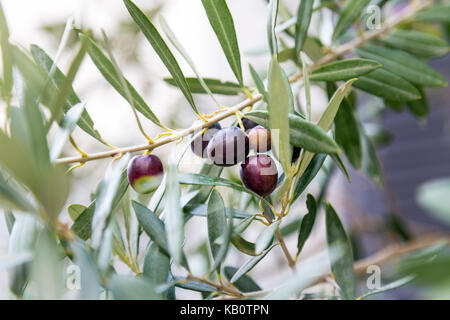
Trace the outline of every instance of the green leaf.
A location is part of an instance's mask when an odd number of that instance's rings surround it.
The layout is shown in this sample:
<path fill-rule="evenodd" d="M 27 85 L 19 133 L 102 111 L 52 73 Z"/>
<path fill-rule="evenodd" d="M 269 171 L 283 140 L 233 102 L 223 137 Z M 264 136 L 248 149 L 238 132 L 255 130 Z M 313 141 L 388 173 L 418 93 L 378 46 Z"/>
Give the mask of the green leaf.
<path fill-rule="evenodd" d="M 111 290 L 113 295 L 116 300 L 159 300 L 163 298 L 157 293 L 155 288 L 150 282 L 140 278 L 129 276 L 115 274 L 111 278 L 107 287 Z"/>
<path fill-rule="evenodd" d="M 0 207 L 10 209 L 18 210 L 26 212 L 36 212 L 36 208 L 30 203 L 23 191 L 17 188 L 6 180 L 5 180 L 0 173 Z"/>
<path fill-rule="evenodd" d="M 326 226 L 327 242 L 329 250 L 329 254 L 331 263 L 331 269 L 333 276 L 341 290 L 342 296 L 344 299 L 351 300 L 355 298 L 355 289 L 356 283 L 353 268 L 353 255 L 351 245 L 344 228 L 339 218 L 331 204 L 328 204 L 326 210 Z M 342 252 L 339 257 L 336 257 L 334 247 L 337 247 Z"/>
<path fill-rule="evenodd" d="M 210 23 L 220 43 L 227 60 L 241 87 L 244 87 L 243 80 L 241 62 L 240 53 L 235 30 L 233 19 L 225 0 L 202 0 L 202 3 L 208 17 Z"/>
<path fill-rule="evenodd" d="M 372 142 L 366 134 L 365 132 L 361 132 L 362 149 L 363 153 L 363 159 L 362 166 L 364 171 L 373 182 L 380 187 L 383 185 L 383 172 L 377 155 L 376 150 Z"/>
<path fill-rule="evenodd" d="M 420 57 L 429 58 L 444 56 L 449 52 L 449 47 L 446 41 L 437 36 L 427 33 L 415 30 L 407 30 L 397 29 L 392 31 L 388 34 L 381 37 L 380 40 L 384 43 L 393 48 L 405 51 L 409 53 Z"/>
<path fill-rule="evenodd" d="M 259 291 L 263 289 L 251 278 L 247 275 L 244 274 L 236 281 L 232 284 L 240 291 L 245 293 Z M 224 269 L 225 276 L 230 280 L 235 275 L 238 270 L 237 268 L 229 266 L 226 266 Z"/>
<path fill-rule="evenodd" d="M 73 222 L 74 221 L 88 208 L 84 206 L 79 204 L 70 204 L 68 208 L 68 213 Z"/>
<path fill-rule="evenodd" d="M 86 44 L 82 43 L 80 48 L 77 53 L 70 65 L 69 69 L 65 78 L 61 83 L 56 94 L 52 97 L 50 109 L 52 110 L 52 115 L 54 120 L 59 121 L 64 113 L 64 107 L 66 103 L 68 96 L 73 92 L 72 85 L 74 80 L 83 61 L 86 54 Z"/>
<path fill-rule="evenodd" d="M 305 91 L 306 103 L 306 117 L 308 121 L 311 121 L 311 98 L 310 81 L 310 77 L 308 67 L 304 53 L 302 51 L 301 56 L 303 77 L 303 79 Z"/>
<path fill-rule="evenodd" d="M 396 74 L 413 83 L 427 87 L 443 87 L 447 86 L 447 82 L 445 78 L 435 70 L 413 56 L 405 52 L 399 50 L 372 46 L 366 46 L 365 48 L 355 49 L 357 54 L 364 58 L 375 60 L 382 64 L 384 68 Z"/>
<path fill-rule="evenodd" d="M 259 93 L 263 95 L 263 102 L 264 100 L 267 104 L 269 100 L 267 91 L 266 90 L 265 86 L 261 78 L 254 68 L 250 63 L 249 66 L 250 73 L 252 77 L 256 87 L 259 92 Z"/>
<path fill-rule="evenodd" d="M 55 161 L 59 157 L 62 152 L 65 145 L 76 126 L 85 109 L 85 105 L 80 103 L 80 104 L 73 106 L 67 113 L 60 125 L 55 134 L 53 143 L 50 150 L 50 157 L 51 161 Z"/>
<path fill-rule="evenodd" d="M 177 264 L 181 264 L 182 260 L 182 249 L 184 238 L 184 218 L 180 202 L 181 195 L 179 182 L 178 181 L 178 169 L 174 153 L 170 157 L 167 170 L 166 201 L 164 210 L 165 218 L 165 224 L 166 234 L 171 235 L 167 237 L 168 243 L 168 249 L 171 256 Z"/>
<path fill-rule="evenodd" d="M 337 39 L 346 32 L 353 23 L 360 17 L 363 10 L 370 2 L 370 0 L 350 0 L 346 2 L 345 6 L 339 14 L 339 18 L 334 30 L 333 37 L 332 35 L 333 41 Z"/>
<path fill-rule="evenodd" d="M 208 186 L 214 187 L 215 186 L 221 186 L 231 188 L 238 191 L 247 193 L 252 195 L 261 200 L 265 201 L 264 199 L 255 193 L 241 185 L 225 179 L 199 174 L 185 174 L 181 173 L 177 176 L 179 176 L 179 180 L 180 184 Z"/>
<path fill-rule="evenodd" d="M 203 217 L 207 217 L 207 205 L 198 205 L 193 207 L 189 206 L 185 206 L 184 209 L 185 212 L 191 215 Z M 232 210 L 234 214 L 233 217 L 235 219 L 245 219 L 254 216 L 244 211 L 233 209 L 235 208 L 227 207 L 226 210 L 227 217 L 231 217 L 230 216 Z"/>
<path fill-rule="evenodd" d="M 228 218 L 228 223 L 225 228 L 224 232 L 216 241 L 220 246 L 214 256 L 214 262 L 212 268 L 211 266 L 211 270 L 217 270 L 220 274 L 220 267 L 222 263 L 225 259 L 227 255 L 229 248 L 232 235 L 233 231 L 233 225 L 234 211 L 232 207 L 230 206 L 230 214 Z M 230 205 L 232 205 L 231 200 Z"/>
<path fill-rule="evenodd" d="M 344 99 L 335 118 L 335 138 L 337 142 L 342 148 L 353 167 L 358 170 L 362 167 L 362 146 L 358 123 L 353 109 L 348 99 Z"/>
<path fill-rule="evenodd" d="M 168 279 L 170 268 L 170 260 L 168 256 L 162 252 L 159 247 L 155 244 L 151 244 L 149 247 L 145 258 L 143 270 L 143 276 L 151 281 L 154 285 L 160 285 L 166 283 Z"/>
<path fill-rule="evenodd" d="M 237 95 L 243 91 L 239 84 L 232 82 L 225 82 L 218 79 L 206 78 L 201 79 L 204 81 L 207 87 L 212 93 L 232 96 Z M 192 78 L 188 77 L 186 80 L 190 88 L 192 93 L 205 94 L 208 93 L 201 84 L 199 78 Z M 173 86 L 178 86 L 173 78 L 165 78 L 164 81 Z"/>
<path fill-rule="evenodd" d="M 267 25 L 267 32 L 268 42 L 271 54 L 272 57 L 276 56 L 278 52 L 278 46 L 276 32 L 276 28 L 278 12 L 279 2 L 278 0 L 270 0 L 269 5 L 269 13 Z"/>
<path fill-rule="evenodd" d="M 429 114 L 430 108 L 427 97 L 425 92 L 422 88 L 418 88 L 419 91 L 422 97 L 422 98 L 418 100 L 408 101 L 407 104 L 408 108 L 412 114 L 419 118 L 423 118 L 421 119 L 427 118 L 428 114 Z"/>
<path fill-rule="evenodd" d="M 450 195 L 450 179 L 438 179 L 426 183 L 421 186 L 418 191 L 417 196 L 418 203 L 424 208 L 432 214 L 443 221 L 450 223 L 450 205 L 448 200 Z"/>
<path fill-rule="evenodd" d="M 275 234 L 278 229 L 281 222 L 282 221 L 276 221 L 266 228 L 265 229 L 257 238 L 255 244 L 255 252 L 257 253 L 261 253 L 268 248 L 271 244 L 273 240 Z"/>
<path fill-rule="evenodd" d="M 312 159 L 309 164 L 308 166 L 302 175 L 295 189 L 293 201 L 297 200 L 300 195 L 306 190 L 307 186 L 311 183 L 318 173 L 322 167 L 323 164 L 327 156 L 326 154 L 316 154 Z"/>
<path fill-rule="evenodd" d="M 295 57 L 298 57 L 303 48 L 306 39 L 313 11 L 314 0 L 302 0 L 299 5 L 297 12 L 296 26 L 295 31 Z"/>
<path fill-rule="evenodd" d="M 9 36 L 10 36 L 8 27 L 4 11 L 2 6 L 0 3 L 0 41 L 2 57 L 3 81 L 1 88 L 2 90 L 2 94 L 4 99 L 9 102 L 13 85 L 13 77 L 12 60 L 13 62 L 12 54 L 9 42 Z"/>
<path fill-rule="evenodd" d="M 225 205 L 223 200 L 219 192 L 213 189 L 208 202 L 207 216 L 208 234 L 209 243 L 213 258 L 215 259 L 221 246 L 216 243 L 219 238 L 225 234 L 226 230 L 226 218 Z"/>
<path fill-rule="evenodd" d="M 187 83 L 183 73 L 172 53 L 155 27 L 146 15 L 130 0 L 124 0 L 124 3 L 131 16 L 149 42 L 164 64 L 191 106 L 195 113 L 199 114 L 197 109 L 188 84 Z"/>
<path fill-rule="evenodd" d="M 276 243 L 268 248 L 258 256 L 250 259 L 246 262 L 235 272 L 230 281 L 231 283 L 235 283 L 239 281 L 244 276 L 249 272 L 277 245 Z"/>
<path fill-rule="evenodd" d="M 315 222 L 317 210 L 317 204 L 314 198 L 311 194 L 308 194 L 306 202 L 308 212 L 303 218 L 300 227 L 297 244 L 297 257 L 302 250 L 306 241 L 309 237 L 313 228 Z"/>
<path fill-rule="evenodd" d="M 343 81 L 358 77 L 369 73 L 373 71 L 378 68 L 383 66 L 377 62 L 372 60 L 360 59 L 354 58 L 356 59 L 351 59 L 333 62 L 324 65 L 314 70 L 311 75 L 310 78 L 311 81 Z"/>
<path fill-rule="evenodd" d="M 240 251 L 248 255 L 253 256 L 258 256 L 261 254 L 258 254 L 255 250 L 255 244 L 246 240 L 240 236 L 238 235 L 234 235 L 231 239 L 232 244 Z"/>
<path fill-rule="evenodd" d="M 330 130 L 333 123 L 336 115 L 343 100 L 348 94 L 350 90 L 352 85 L 357 79 L 353 79 L 348 81 L 343 85 L 337 89 L 335 93 L 332 97 L 326 109 L 322 115 L 318 123 L 319 127 L 326 131 Z M 314 153 L 308 151 L 304 153 L 301 161 L 300 168 L 298 174 L 303 175 L 304 171 L 305 172 L 314 156 Z"/>
<path fill-rule="evenodd" d="M 270 64 L 269 73 L 269 82 L 268 86 L 269 98 L 268 108 L 269 114 L 269 125 L 271 132 L 271 140 L 274 147 L 274 150 L 281 164 L 286 175 L 290 175 L 291 154 L 290 139 L 290 135 L 289 112 L 293 105 L 293 98 L 291 88 L 287 77 L 277 60 L 276 56 L 274 56 Z"/>
<path fill-rule="evenodd" d="M 189 290 L 205 293 L 210 293 L 215 292 L 218 290 L 216 288 L 212 286 L 199 281 L 188 281 L 183 277 L 179 277 L 175 276 L 174 278 L 175 282 L 175 286 L 178 287 Z"/>
<path fill-rule="evenodd" d="M 80 40 L 86 44 L 87 52 L 98 69 L 109 83 L 113 86 L 116 91 L 142 114 L 150 120 L 159 126 L 161 125 L 159 120 L 136 90 L 123 75 L 118 74 L 118 71 L 114 65 L 102 51 L 98 45 L 89 37 L 83 34 L 80 34 Z M 122 79 L 126 83 L 127 87 L 126 89 L 122 84 Z M 127 92 L 129 92 L 131 97 L 131 102 L 129 97 Z"/>
<path fill-rule="evenodd" d="M 437 4 L 416 14 L 415 19 L 417 21 L 435 22 L 450 23 L 450 4 Z"/>
<path fill-rule="evenodd" d="M 78 217 L 74 222 L 71 229 L 79 238 L 85 241 L 91 237 L 92 231 L 92 221 L 95 209 L 96 209 L 96 200 L 94 200 Z M 127 171 L 124 169 L 121 175 L 119 187 L 113 202 L 112 207 L 112 211 L 115 211 L 128 188 Z"/>
<path fill-rule="evenodd" d="M 65 80 L 65 76 L 43 49 L 36 45 L 31 45 L 31 53 L 35 61 L 45 72 L 54 86 L 59 87 Z M 104 142 L 99 132 L 95 130 L 93 121 L 90 116 L 86 110 L 84 110 L 78 122 L 78 126 L 87 133 L 99 141 L 103 143 Z M 80 99 L 72 89 L 66 100 L 66 104 L 63 106 L 65 113 L 73 106 L 81 103 Z"/>
<path fill-rule="evenodd" d="M 150 210 L 139 203 L 133 200 L 132 205 L 134 209 L 137 216 L 138 220 L 141 225 L 143 229 L 151 239 L 153 241 L 168 255 L 168 246 L 165 227 L 163 222 Z"/>
<path fill-rule="evenodd" d="M 294 114 L 290 114 L 288 115 L 290 131 L 290 142 L 293 146 L 301 148 L 317 153 L 334 153 L 338 152 L 339 148 L 334 140 L 322 129 L 318 126 L 310 122 L 304 120 L 300 117 Z M 267 128 L 271 127 L 268 118 L 268 113 L 265 111 L 255 111 L 245 114 L 245 117 Z"/>
<path fill-rule="evenodd" d="M 99 249 L 104 239 L 104 233 L 111 219 L 111 215 L 114 210 L 114 205 L 116 198 L 120 191 L 120 185 L 124 169 L 129 161 L 129 154 L 126 154 L 116 163 L 108 168 L 104 178 L 100 184 L 97 193 L 95 209 L 92 221 L 92 247 L 95 249 Z"/>
<path fill-rule="evenodd" d="M 98 299 L 101 291 L 100 276 L 96 265 L 94 256 L 92 251 L 88 248 L 87 244 L 82 241 L 77 240 L 70 243 L 70 248 L 74 254 L 73 260 L 74 264 L 79 267 L 81 272 L 79 273 L 80 279 L 75 279 L 78 280 L 81 287 L 80 293 L 77 299 L 93 300 Z M 72 275 L 76 277 L 76 270 Z"/>
<path fill-rule="evenodd" d="M 36 288 L 36 299 L 47 300 L 51 300 L 60 299 L 64 291 L 64 286 L 65 284 L 63 275 L 64 267 L 62 257 L 62 249 L 55 240 L 53 233 L 46 229 L 43 229 L 39 234 L 36 240 L 35 254 L 33 260 L 31 272 L 31 279 L 33 282 L 33 287 Z"/>
<path fill-rule="evenodd" d="M 384 285 L 380 288 L 372 291 L 370 291 L 361 296 L 356 299 L 358 300 L 362 300 L 367 298 L 371 296 L 386 292 L 392 290 L 402 287 L 410 283 L 414 280 L 415 276 L 407 276 L 392 282 L 388 284 Z"/>
<path fill-rule="evenodd" d="M 22 127 L 19 136 L 10 137 L 0 131 L 0 144 L 2 147 L 2 152 L 0 155 L 0 165 L 20 183 L 23 183 L 32 193 L 35 197 L 38 203 L 39 209 L 43 217 L 49 220 L 55 219 L 60 212 L 66 201 L 69 187 L 68 182 L 68 178 L 65 174 L 63 167 L 55 167 L 50 163 L 48 147 L 46 136 L 47 131 L 44 125 L 42 114 L 37 106 L 35 92 L 29 89 L 27 85 L 22 81 L 21 75 L 18 71 L 16 74 L 16 92 L 18 96 L 21 107 L 17 109 L 20 119 Z"/>
<path fill-rule="evenodd" d="M 16 220 L 13 226 L 9 240 L 8 247 L 8 254 L 12 255 L 23 254 L 33 254 L 39 234 L 42 228 L 36 216 L 24 214 L 21 214 L 16 216 Z M 29 265 L 23 264 L 15 267 L 10 271 L 9 289 L 17 296 L 22 296 L 29 279 Z"/>
<path fill-rule="evenodd" d="M 369 74 L 361 77 L 354 84 L 355 87 L 371 94 L 394 101 L 407 101 L 416 100 L 421 98 L 420 93 L 415 86 L 397 75 L 384 69 L 377 69 Z"/>

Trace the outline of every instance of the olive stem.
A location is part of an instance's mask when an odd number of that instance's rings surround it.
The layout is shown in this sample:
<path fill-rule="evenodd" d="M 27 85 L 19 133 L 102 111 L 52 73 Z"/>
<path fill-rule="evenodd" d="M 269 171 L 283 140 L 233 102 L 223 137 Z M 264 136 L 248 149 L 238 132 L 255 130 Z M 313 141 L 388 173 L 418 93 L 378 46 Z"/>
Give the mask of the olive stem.
<path fill-rule="evenodd" d="M 249 98 L 236 105 L 225 110 L 219 114 L 213 117 L 207 122 L 200 125 L 196 125 L 186 129 L 181 130 L 166 138 L 151 144 L 146 144 L 126 147 L 92 154 L 85 157 L 78 156 L 62 158 L 55 161 L 56 164 L 64 164 L 80 162 L 86 162 L 111 157 L 119 153 L 136 152 L 146 150 L 152 150 L 161 146 L 178 140 L 198 130 L 202 129 L 231 116 L 235 115 L 236 112 L 251 106 L 263 98 L 262 94 L 256 94 L 253 98 Z M 315 63 L 309 69 L 309 73 L 321 66 L 331 62 L 344 55 L 350 52 L 355 48 L 359 47 L 371 40 L 375 39 L 400 24 L 411 19 L 419 11 L 431 5 L 434 2 L 431 0 L 426 0 L 411 5 L 391 19 L 386 21 L 380 29 L 367 32 L 351 41 L 335 48 L 331 52 Z M 302 79 L 303 73 L 300 73 L 289 78 L 290 83 L 296 82 Z"/>

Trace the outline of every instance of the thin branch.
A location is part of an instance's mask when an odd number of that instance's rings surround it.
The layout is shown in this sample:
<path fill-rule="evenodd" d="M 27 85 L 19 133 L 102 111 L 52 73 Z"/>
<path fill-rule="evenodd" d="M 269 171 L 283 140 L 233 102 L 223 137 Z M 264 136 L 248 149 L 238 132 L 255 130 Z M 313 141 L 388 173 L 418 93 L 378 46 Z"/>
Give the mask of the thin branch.
<path fill-rule="evenodd" d="M 146 144 L 120 148 L 108 151 L 96 153 L 83 157 L 78 156 L 72 157 L 62 158 L 55 161 L 56 164 L 81 163 L 111 157 L 122 154 L 147 150 L 149 151 L 164 145 L 178 140 L 194 132 L 202 129 L 231 116 L 235 115 L 236 112 L 244 109 L 254 104 L 262 99 L 262 95 L 259 94 L 250 99 L 247 99 L 236 105 L 225 110 L 212 118 L 207 122 L 177 132 L 163 139 L 161 139 L 152 144 Z M 359 47 L 387 32 L 398 25 L 407 21 L 414 17 L 417 12 L 431 5 L 434 1 L 430 0 L 425 0 L 418 2 L 414 2 L 392 19 L 386 21 L 380 29 L 368 32 L 343 45 L 337 47 L 330 53 L 318 61 L 310 67 L 310 71 L 335 60 L 340 57 L 350 52 L 355 48 Z M 303 76 L 301 73 L 291 77 L 289 80 L 292 83 L 301 80 Z"/>

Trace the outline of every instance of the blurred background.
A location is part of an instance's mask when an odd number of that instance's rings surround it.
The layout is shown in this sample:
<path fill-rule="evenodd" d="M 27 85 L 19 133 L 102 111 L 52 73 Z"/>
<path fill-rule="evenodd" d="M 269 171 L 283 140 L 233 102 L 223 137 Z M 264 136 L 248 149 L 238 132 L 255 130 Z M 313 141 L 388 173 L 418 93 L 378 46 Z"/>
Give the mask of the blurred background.
<path fill-rule="evenodd" d="M 427 121 L 419 121 L 407 112 L 383 112 L 379 123 L 384 127 L 383 138 L 389 140 L 391 144 L 379 148 L 378 153 L 384 169 L 386 183 L 383 189 L 378 188 L 360 172 L 350 172 L 352 184 L 336 169 L 328 190 L 328 198 L 343 219 L 350 234 L 358 235 L 353 238 L 356 260 L 382 249 L 391 240 L 403 240 L 416 234 L 448 229 L 446 225 L 434 218 L 418 205 L 416 199 L 417 188 L 423 183 L 435 178 L 450 177 L 450 89 L 430 90 L 431 113 Z M 111 40 L 114 55 L 126 77 L 143 96 L 160 120 L 171 128 L 184 128 L 190 126 L 196 119 L 180 92 L 162 81 L 169 73 L 131 20 L 121 0 L 1 0 L 8 21 L 12 41 L 28 50 L 30 44 L 36 43 L 54 57 L 67 20 L 72 15 L 77 27 L 92 30 L 94 36 L 100 37 L 102 28 Z M 136 0 L 136 4 L 145 10 L 149 16 L 157 16 L 153 21 L 158 25 L 157 15 L 163 15 L 195 63 L 202 76 L 228 80 L 234 79 L 218 42 L 210 26 L 200 0 Z M 146 143 L 138 129 L 129 105 L 106 81 L 87 56 L 74 83 L 74 87 L 94 121 L 96 127 L 108 143 L 119 147 Z M 246 81 L 251 82 L 247 66 L 249 61 L 263 74 L 268 65 L 269 55 L 265 54 L 267 6 L 266 0 L 227 0 L 234 18 Z M 68 203 L 90 204 L 90 196 L 101 179 L 110 160 L 89 162 L 72 173 L 72 188 Z M 205 266 L 202 250 L 207 233 L 205 219 L 195 218 L 186 225 L 188 256 L 193 256 L 190 262 L 200 276 Z M 288 271 L 281 250 L 273 250 L 268 257 L 273 263 L 259 264 L 251 273 L 261 286 L 268 287 L 285 277 Z M 102 151 L 105 147 L 77 128 L 73 137 L 86 153 Z M 322 214 L 312 237 L 302 255 L 307 256 L 325 244 Z M 66 72 L 77 47 L 74 33 L 58 64 Z M 318 87 L 313 90 L 313 112 L 319 115 L 327 103 L 326 94 Z M 433 61 L 433 66 L 450 79 L 450 56 Z M 195 96 L 201 113 L 208 113 L 216 109 L 208 96 Z M 0 221 L 0 256 L 8 251 L 8 236 L 5 223 Z M 198 160 L 188 156 L 182 163 L 182 171 L 195 172 L 202 163 Z M 409 289 L 396 291 L 397 298 L 418 298 L 423 292 Z M 156 126 L 141 117 L 146 131 L 152 137 L 160 131 Z M 0 298 L 7 297 L 6 274 L 0 272 Z M 220 96 L 219 101 L 225 105 L 232 105 L 242 100 L 243 96 L 231 97 Z M 306 213 L 303 202 L 299 201 L 290 214 L 297 217 Z M 154 151 L 165 163 L 172 145 Z M 194 76 L 190 69 L 174 51 L 186 76 Z M 176 296 L 182 298 L 197 298 L 180 289 Z M 227 264 L 237 266 L 243 263 L 231 255 Z M 296 244 L 296 237 L 290 237 L 286 244 L 292 249 Z M 296 0 L 286 0 L 285 4 L 294 8 L 299 4 Z M 76 151 L 68 147 L 64 155 L 76 155 Z M 237 176 L 235 168 L 225 173 L 230 177 Z M 66 212 L 62 212 L 62 221 L 70 222 Z M 324 27 L 319 32 L 326 33 L 328 28 Z"/>

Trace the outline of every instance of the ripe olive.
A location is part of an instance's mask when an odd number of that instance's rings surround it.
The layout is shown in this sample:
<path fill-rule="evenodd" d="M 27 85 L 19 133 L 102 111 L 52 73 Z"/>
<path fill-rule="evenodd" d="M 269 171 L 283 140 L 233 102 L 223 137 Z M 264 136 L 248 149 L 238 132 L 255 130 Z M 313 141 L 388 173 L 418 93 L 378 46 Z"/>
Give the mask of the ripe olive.
<path fill-rule="evenodd" d="M 241 166 L 240 173 L 241 179 L 246 188 L 251 190 L 262 197 L 265 197 L 271 194 L 276 188 L 278 179 L 278 173 L 276 165 L 273 159 L 269 155 L 263 154 L 259 154 L 247 158 Z"/>
<path fill-rule="evenodd" d="M 135 191 L 142 194 L 146 194 L 152 192 L 156 190 L 160 184 L 163 177 L 163 166 L 161 160 L 157 156 L 153 155 L 142 155 L 133 157 L 130 162 L 127 169 L 127 175 L 129 183 Z"/>
<path fill-rule="evenodd" d="M 232 166 L 244 161 L 249 152 L 249 140 L 245 133 L 239 127 L 227 127 L 217 132 L 210 141 L 207 148 L 207 153 L 209 158 L 215 165 L 227 167 Z"/>
<path fill-rule="evenodd" d="M 193 153 L 202 158 L 207 158 L 207 154 L 206 150 L 209 142 L 212 138 L 214 134 L 221 130 L 221 125 L 218 123 L 214 123 L 206 129 L 206 131 L 202 134 L 196 137 L 191 143 L 191 149 Z M 192 138 L 200 132 L 195 132 L 190 136 L 192 140 Z M 202 131 L 204 130 L 203 128 Z"/>
<path fill-rule="evenodd" d="M 266 152 L 270 150 L 271 150 L 271 136 L 270 131 L 263 127 L 259 125 L 250 130 L 248 134 L 249 141 L 250 145 L 251 148 L 257 152 Z"/>

